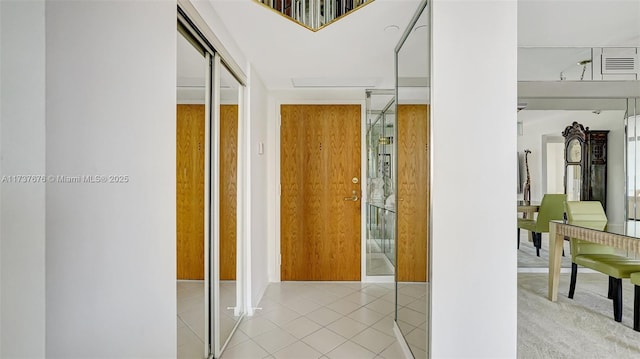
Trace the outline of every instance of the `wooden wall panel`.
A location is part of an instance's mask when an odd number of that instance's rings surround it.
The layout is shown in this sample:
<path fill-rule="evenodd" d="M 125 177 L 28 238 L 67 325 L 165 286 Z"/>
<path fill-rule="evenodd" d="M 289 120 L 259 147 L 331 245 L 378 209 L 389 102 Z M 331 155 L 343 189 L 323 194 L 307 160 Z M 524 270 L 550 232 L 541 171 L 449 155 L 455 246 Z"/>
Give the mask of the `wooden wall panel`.
<path fill-rule="evenodd" d="M 204 105 L 177 105 L 176 154 L 176 174 L 177 186 L 176 190 L 177 222 L 177 278 L 194 280 L 199 279 L 204 279 L 204 146 Z"/>
<path fill-rule="evenodd" d="M 345 201 L 344 197 L 350 197 L 355 189 L 360 198 L 360 183 L 352 184 L 351 179 L 360 176 L 360 123 L 361 111 L 359 105 L 281 105 L 281 254 L 282 258 L 281 275 L 282 280 L 360 280 L 360 202 Z"/>
<path fill-rule="evenodd" d="M 399 105 L 397 114 L 398 130 L 398 193 L 397 214 L 398 220 L 397 281 L 424 282 L 427 278 L 428 221 L 429 181 L 429 151 L 428 140 L 429 136 L 428 119 L 428 105 Z"/>
<path fill-rule="evenodd" d="M 220 256 L 220 280 L 236 280 L 237 214 L 237 160 L 238 138 L 238 105 L 220 105 L 220 144 L 221 148 L 220 157 Z"/>

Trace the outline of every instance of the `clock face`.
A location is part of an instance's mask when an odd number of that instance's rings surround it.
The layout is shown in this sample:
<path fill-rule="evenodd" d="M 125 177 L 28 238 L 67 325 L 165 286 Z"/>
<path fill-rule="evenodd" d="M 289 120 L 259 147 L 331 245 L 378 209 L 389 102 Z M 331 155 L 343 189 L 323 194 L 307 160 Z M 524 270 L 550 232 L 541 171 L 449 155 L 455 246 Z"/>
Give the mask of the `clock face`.
<path fill-rule="evenodd" d="M 576 138 L 569 143 L 567 156 L 569 162 L 579 162 L 581 161 L 582 153 L 582 147 L 580 143 Z"/>

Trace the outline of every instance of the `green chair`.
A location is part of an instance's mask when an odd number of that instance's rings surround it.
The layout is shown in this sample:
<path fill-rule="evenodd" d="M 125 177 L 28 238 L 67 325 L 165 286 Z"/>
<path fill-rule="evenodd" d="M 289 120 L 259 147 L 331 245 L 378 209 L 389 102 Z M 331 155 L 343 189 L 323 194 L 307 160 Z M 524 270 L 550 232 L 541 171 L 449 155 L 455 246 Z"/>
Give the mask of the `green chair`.
<path fill-rule="evenodd" d="M 545 194 L 541 202 L 539 211 L 536 219 L 526 218 L 518 218 L 518 232 L 517 230 L 518 249 L 520 242 L 520 229 L 531 231 L 537 256 L 540 256 L 541 242 L 541 233 L 549 233 L 549 220 L 562 220 L 564 217 L 564 204 L 566 200 L 566 194 Z"/>
<path fill-rule="evenodd" d="M 615 254 L 615 249 L 611 247 L 582 240 L 571 238 L 570 243 L 572 264 L 570 288 L 568 298 L 574 297 L 578 265 L 589 268 L 609 276 L 609 283 L 608 298 L 613 299 L 614 319 L 620 323 L 622 316 L 622 278 L 629 278 L 632 272 L 640 272 L 640 261 L 629 258 L 625 256 Z M 566 212 L 569 223 L 594 228 L 604 229 L 607 223 L 607 218 L 600 201 L 567 201 L 566 206 Z"/>

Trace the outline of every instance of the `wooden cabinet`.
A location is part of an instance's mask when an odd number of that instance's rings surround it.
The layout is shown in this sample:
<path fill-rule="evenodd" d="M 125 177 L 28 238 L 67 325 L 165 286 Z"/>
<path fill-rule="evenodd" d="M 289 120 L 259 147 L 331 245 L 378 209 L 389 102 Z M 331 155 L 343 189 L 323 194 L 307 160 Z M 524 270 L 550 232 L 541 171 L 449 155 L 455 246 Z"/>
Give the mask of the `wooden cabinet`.
<path fill-rule="evenodd" d="M 574 121 L 571 125 L 566 127 L 562 134 L 565 138 L 565 192 L 569 201 L 577 201 L 596 200 L 600 201 L 606 210 L 607 168 L 607 146 L 608 130 L 591 130 Z"/>

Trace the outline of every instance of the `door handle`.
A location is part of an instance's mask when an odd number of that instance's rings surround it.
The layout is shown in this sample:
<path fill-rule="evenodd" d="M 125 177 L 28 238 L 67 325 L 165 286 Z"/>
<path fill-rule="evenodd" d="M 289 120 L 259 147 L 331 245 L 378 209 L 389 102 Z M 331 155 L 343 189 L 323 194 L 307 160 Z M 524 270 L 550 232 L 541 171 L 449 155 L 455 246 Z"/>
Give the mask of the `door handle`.
<path fill-rule="evenodd" d="M 355 202 L 359 200 L 359 198 L 356 190 L 354 190 L 351 197 L 344 197 L 344 201 L 351 201 Z"/>

